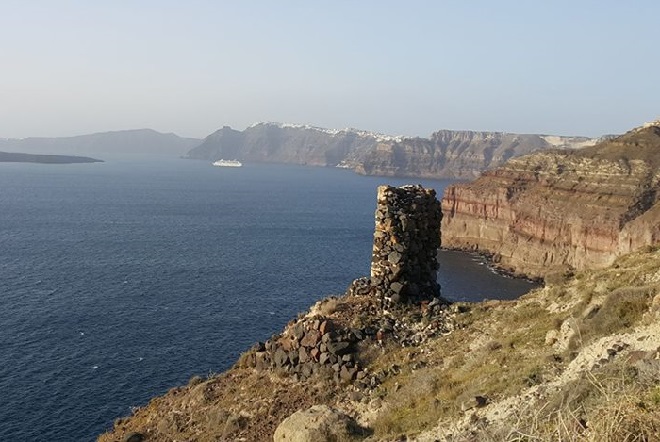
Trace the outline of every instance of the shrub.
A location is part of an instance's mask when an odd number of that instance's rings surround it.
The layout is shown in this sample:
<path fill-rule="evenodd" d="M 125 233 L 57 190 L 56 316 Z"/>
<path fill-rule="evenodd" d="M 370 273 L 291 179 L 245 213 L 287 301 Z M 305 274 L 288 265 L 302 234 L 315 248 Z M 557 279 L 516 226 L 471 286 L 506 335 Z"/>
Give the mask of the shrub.
<path fill-rule="evenodd" d="M 651 287 L 624 287 L 615 290 L 608 294 L 601 307 L 591 318 L 584 321 L 587 330 L 594 334 L 599 335 L 611 334 L 623 329 L 630 327 L 641 318 L 642 314 L 648 310 L 655 290 Z"/>

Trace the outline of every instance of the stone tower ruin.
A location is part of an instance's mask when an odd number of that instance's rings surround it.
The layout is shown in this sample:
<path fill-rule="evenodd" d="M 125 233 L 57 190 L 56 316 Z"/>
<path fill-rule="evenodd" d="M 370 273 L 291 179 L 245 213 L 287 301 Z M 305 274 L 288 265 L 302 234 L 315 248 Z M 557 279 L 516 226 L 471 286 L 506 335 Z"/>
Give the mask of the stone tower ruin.
<path fill-rule="evenodd" d="M 375 214 L 375 227 L 370 277 L 372 290 L 387 305 L 422 299 L 431 299 L 440 295 L 440 288 L 437 282 L 437 253 L 440 246 L 440 224 L 442 216 L 439 203 L 434 189 L 426 189 L 419 185 L 410 185 L 401 187 L 382 186 L 378 187 L 377 208 Z"/>

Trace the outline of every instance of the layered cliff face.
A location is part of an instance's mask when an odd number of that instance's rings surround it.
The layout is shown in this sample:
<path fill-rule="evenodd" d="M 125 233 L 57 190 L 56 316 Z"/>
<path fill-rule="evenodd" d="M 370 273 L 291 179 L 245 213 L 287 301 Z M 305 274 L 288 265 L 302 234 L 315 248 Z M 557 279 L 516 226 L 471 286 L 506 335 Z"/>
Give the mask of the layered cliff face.
<path fill-rule="evenodd" d="M 392 143 L 382 143 L 362 157 L 361 164 L 356 170 L 360 173 L 371 175 L 400 176 L 413 176 L 429 178 L 474 178 L 484 170 L 501 165 L 511 158 L 536 151 L 558 147 L 573 147 L 594 144 L 597 140 L 581 137 L 567 137 L 515 134 L 508 133 L 440 130 L 427 139 L 421 138 L 407 139 Z"/>
<path fill-rule="evenodd" d="M 361 174 L 388 176 L 409 176 L 429 178 L 475 178 L 482 170 L 500 165 L 510 158 L 539 150 L 560 147 L 577 147 L 594 144 L 597 140 L 583 137 L 567 137 L 536 135 L 524 135 L 495 132 L 480 132 L 443 130 L 435 133 L 429 138 L 402 138 L 351 129 L 335 130 L 306 126 L 270 123 L 258 123 L 241 132 L 225 127 L 206 138 L 203 143 L 189 152 L 188 157 L 212 161 L 222 158 L 234 158 L 249 162 L 270 162 L 326 166 L 336 166 L 350 168 Z"/>
<path fill-rule="evenodd" d="M 513 159 L 500 168 L 488 171 L 473 183 L 453 185 L 446 189 L 442 204 L 444 216 L 442 223 L 443 245 L 450 248 L 473 249 L 491 253 L 500 266 L 516 273 L 542 277 L 554 272 L 610 265 L 616 257 L 648 245 L 660 244 L 660 194 L 658 190 L 660 178 L 660 123 L 655 123 L 590 147 L 574 151 L 541 152 Z"/>

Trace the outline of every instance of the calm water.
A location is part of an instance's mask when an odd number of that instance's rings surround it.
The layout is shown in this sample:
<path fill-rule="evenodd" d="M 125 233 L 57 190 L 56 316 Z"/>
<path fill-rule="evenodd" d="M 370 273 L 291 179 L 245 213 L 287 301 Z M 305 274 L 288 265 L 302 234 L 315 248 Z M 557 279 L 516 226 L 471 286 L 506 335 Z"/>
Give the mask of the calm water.
<path fill-rule="evenodd" d="M 325 295 L 341 293 L 354 278 L 368 274 L 377 185 L 420 183 L 440 190 L 449 182 L 361 177 L 345 170 L 250 164 L 242 168 L 213 168 L 208 163 L 173 159 L 113 159 L 103 164 L 51 165 L 0 163 L 0 391 L 0 440 L 61 441 L 90 440 L 110 427 L 114 418 L 129 414 L 130 409 L 196 375 L 226 370 L 242 350 L 280 330 L 291 317 Z M 440 279 L 445 296 L 456 299 L 511 298 L 529 290 L 529 283 L 495 275 L 475 256 L 443 252 Z"/>

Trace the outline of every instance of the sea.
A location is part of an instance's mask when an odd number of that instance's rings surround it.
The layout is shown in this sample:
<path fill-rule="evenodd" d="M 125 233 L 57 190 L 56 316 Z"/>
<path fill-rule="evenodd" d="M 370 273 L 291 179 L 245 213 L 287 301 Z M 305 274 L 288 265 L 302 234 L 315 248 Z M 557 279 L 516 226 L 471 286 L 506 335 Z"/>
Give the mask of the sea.
<path fill-rule="evenodd" d="M 113 421 L 177 385 L 185 384 L 193 375 L 206 376 L 227 370 L 244 350 L 278 332 L 291 318 L 325 296 L 343 293 L 352 280 L 369 273 L 377 185 L 419 184 L 435 188 L 439 195 L 451 181 L 439 181 L 359 176 L 344 169 L 246 163 L 242 168 L 212 167 L 208 162 L 165 157 L 139 156 L 108 157 L 104 163 L 57 165 L 0 162 L 0 440 L 51 441 L 94 441 L 97 435 L 111 428 Z M 534 287 L 530 282 L 496 274 L 478 255 L 444 251 L 439 254 L 441 266 L 438 275 L 444 297 L 457 300 L 513 299 Z"/>

